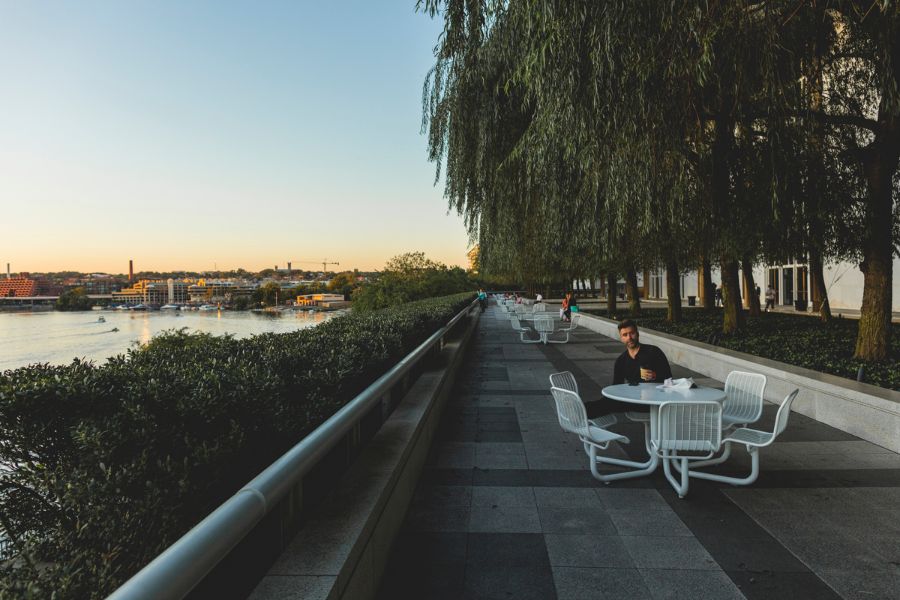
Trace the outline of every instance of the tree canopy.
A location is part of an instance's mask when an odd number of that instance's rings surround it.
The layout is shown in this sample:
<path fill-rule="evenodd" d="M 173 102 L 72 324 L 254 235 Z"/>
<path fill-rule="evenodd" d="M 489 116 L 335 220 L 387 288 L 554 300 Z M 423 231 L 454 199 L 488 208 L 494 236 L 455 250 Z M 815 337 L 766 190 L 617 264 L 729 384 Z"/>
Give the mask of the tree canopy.
<path fill-rule="evenodd" d="M 449 206 L 464 216 L 484 273 L 510 273 L 531 282 L 665 266 L 672 275 L 711 258 L 721 269 L 725 304 L 723 332 L 741 329 L 740 266 L 752 289 L 752 265 L 804 254 L 820 273 L 823 260 L 855 257 L 866 278 L 857 356 L 877 359 L 888 351 L 892 255 L 898 246 L 897 165 L 900 154 L 900 10 L 894 2 L 823 1 L 815 3 L 687 0 L 683 2 L 558 0 L 421 0 L 418 8 L 445 23 L 422 98 L 430 155 L 444 181 Z M 850 222 L 862 225 L 857 236 L 843 238 L 840 230 Z"/>

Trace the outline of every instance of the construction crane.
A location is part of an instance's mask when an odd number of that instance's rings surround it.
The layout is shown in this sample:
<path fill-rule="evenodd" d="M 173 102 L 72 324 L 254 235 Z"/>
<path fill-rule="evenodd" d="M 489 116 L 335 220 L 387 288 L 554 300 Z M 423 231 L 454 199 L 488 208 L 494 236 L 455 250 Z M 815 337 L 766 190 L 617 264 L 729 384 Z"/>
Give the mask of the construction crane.
<path fill-rule="evenodd" d="M 337 262 L 330 261 L 326 258 L 321 261 L 310 261 L 312 260 L 296 261 L 302 263 L 309 263 L 322 264 L 323 268 L 323 273 L 327 272 L 327 265 L 333 265 L 337 266 L 341 263 Z"/>

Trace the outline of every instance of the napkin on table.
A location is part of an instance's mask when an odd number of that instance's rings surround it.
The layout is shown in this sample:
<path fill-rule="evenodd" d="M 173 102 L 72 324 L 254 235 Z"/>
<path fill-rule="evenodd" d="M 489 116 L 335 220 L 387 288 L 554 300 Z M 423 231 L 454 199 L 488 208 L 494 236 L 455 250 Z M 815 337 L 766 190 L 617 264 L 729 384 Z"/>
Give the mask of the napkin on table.
<path fill-rule="evenodd" d="M 690 389 L 694 384 L 692 378 L 681 378 L 677 379 L 667 378 L 662 385 L 658 385 L 656 389 Z"/>

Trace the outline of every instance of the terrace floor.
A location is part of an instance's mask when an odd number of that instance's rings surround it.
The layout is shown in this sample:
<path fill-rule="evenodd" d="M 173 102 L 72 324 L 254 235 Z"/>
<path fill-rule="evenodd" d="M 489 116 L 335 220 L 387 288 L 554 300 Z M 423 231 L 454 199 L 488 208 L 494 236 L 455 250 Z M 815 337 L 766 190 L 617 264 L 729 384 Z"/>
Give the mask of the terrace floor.
<path fill-rule="evenodd" d="M 774 445 L 761 451 L 761 478 L 751 487 L 735 487 L 692 479 L 688 496 L 680 500 L 662 475 L 603 485 L 591 476 L 586 455 L 576 437 L 560 430 L 549 391 L 548 374 L 569 369 L 576 375 L 584 400 L 600 398 L 600 389 L 611 382 L 613 361 L 623 348 L 618 342 L 581 328 L 567 345 L 521 344 L 500 310 L 493 305 L 483 316 L 443 418 L 443 424 L 394 548 L 378 596 L 383 599 L 422 598 L 586 599 L 591 598 L 744 598 L 757 599 L 900 598 L 900 455 L 795 413 Z M 613 452 L 643 459 L 642 426 L 627 424 L 614 427 L 633 441 Z M 749 468 L 746 452 L 738 446 L 724 471 L 737 473 Z M 673 364 L 675 377 L 691 376 L 702 385 L 724 385 Z M 771 430 L 776 405 L 768 405 L 759 428 Z"/>

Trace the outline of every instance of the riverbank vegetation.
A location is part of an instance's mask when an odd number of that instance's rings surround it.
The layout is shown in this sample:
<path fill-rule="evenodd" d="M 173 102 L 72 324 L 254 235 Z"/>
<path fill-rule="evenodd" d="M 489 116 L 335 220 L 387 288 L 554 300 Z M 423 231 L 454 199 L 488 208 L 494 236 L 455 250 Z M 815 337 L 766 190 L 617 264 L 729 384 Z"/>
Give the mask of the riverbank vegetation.
<path fill-rule="evenodd" d="M 639 316 L 632 316 L 626 308 L 608 317 L 617 320 L 632 318 L 642 328 L 647 328 L 696 341 L 704 342 L 788 364 L 855 380 L 862 366 L 864 383 L 900 391 L 900 325 L 893 324 L 891 357 L 880 361 L 862 361 L 853 357 L 853 341 L 858 334 L 859 321 L 852 319 L 835 318 L 825 325 L 812 318 L 803 316 L 777 313 L 765 313 L 759 318 L 748 320 L 745 328 L 735 334 L 723 335 L 720 327 L 721 319 L 720 310 L 684 309 L 681 321 L 674 323 L 667 319 L 666 309 L 644 309 Z M 610 314 L 606 309 L 585 311 L 605 317 Z"/>
<path fill-rule="evenodd" d="M 462 268 L 452 267 L 430 260 L 421 252 L 410 252 L 393 257 L 387 262 L 384 268 L 373 281 L 361 285 L 353 293 L 353 308 L 355 312 L 367 312 L 416 300 L 462 292 L 477 289 L 478 283 Z"/>
<path fill-rule="evenodd" d="M 105 598 L 108 594 L 445 323 L 474 297 L 468 293 L 397 305 L 391 308 L 337 317 L 314 328 L 283 334 L 265 334 L 242 340 L 181 331 L 165 334 L 100 366 L 77 360 L 65 366 L 36 365 L 0 373 L 0 523 L 16 558 L 0 563 L 0 597 L 76 599 Z"/>

